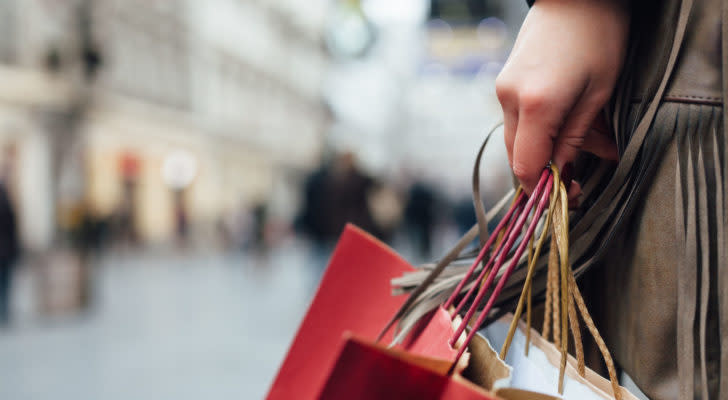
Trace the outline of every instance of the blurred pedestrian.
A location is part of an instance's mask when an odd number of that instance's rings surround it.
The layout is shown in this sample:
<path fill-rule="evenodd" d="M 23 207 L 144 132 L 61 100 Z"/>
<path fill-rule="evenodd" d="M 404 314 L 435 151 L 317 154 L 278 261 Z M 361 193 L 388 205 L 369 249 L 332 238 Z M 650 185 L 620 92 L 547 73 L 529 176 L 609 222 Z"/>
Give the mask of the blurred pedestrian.
<path fill-rule="evenodd" d="M 322 244 L 325 240 L 323 222 L 325 218 L 325 181 L 328 174 L 329 164 L 323 162 L 320 167 L 309 175 L 304 183 L 303 204 L 300 215 L 297 218 L 297 229 L 299 230 L 317 245 Z"/>
<path fill-rule="evenodd" d="M 188 245 L 189 233 L 189 218 L 186 205 L 185 196 L 185 189 L 173 189 L 174 202 L 175 237 L 178 245 L 183 248 Z"/>
<path fill-rule="evenodd" d="M 18 236 L 15 211 L 12 205 L 8 191 L 7 178 L 0 180 L 0 325 L 5 325 L 9 323 L 10 317 L 10 301 L 12 274 L 14 265 L 19 253 Z"/>
<path fill-rule="evenodd" d="M 457 201 L 456 201 L 453 207 L 453 218 L 458 230 L 459 235 L 465 234 L 477 221 L 473 205 L 472 197 L 464 197 Z"/>
<path fill-rule="evenodd" d="M 435 221 L 435 208 L 436 198 L 434 190 L 426 183 L 422 180 L 418 180 L 413 183 L 409 190 L 408 200 L 405 209 L 405 222 L 407 230 L 420 256 L 427 259 L 430 255 L 432 250 L 432 237 Z"/>
<path fill-rule="evenodd" d="M 358 169 L 353 153 L 348 152 L 336 156 L 330 164 L 324 164 L 307 179 L 304 190 L 304 203 L 302 212 L 298 219 L 298 225 L 313 242 L 311 263 L 316 269 L 312 277 L 311 288 L 315 288 L 323 272 L 335 242 L 347 223 L 353 224 L 382 239 L 383 231 L 375 221 L 369 202 L 370 196 L 379 185 L 375 180 Z"/>
<path fill-rule="evenodd" d="M 324 165 L 309 176 L 305 183 L 303 208 L 298 220 L 299 227 L 318 246 L 324 248 L 331 245 L 338 237 L 347 223 L 352 223 L 378 237 L 382 236 L 382 231 L 373 217 L 369 201 L 369 196 L 378 186 L 376 180 L 363 173 L 356 165 L 354 153 L 347 152 L 337 156 L 332 163 Z"/>
<path fill-rule="evenodd" d="M 328 243 L 336 240 L 347 223 L 354 224 L 375 236 L 382 238 L 382 230 L 374 220 L 369 203 L 369 196 L 378 186 L 377 181 L 360 170 L 356 164 L 355 155 L 351 152 L 346 152 L 336 157 L 324 180 L 324 196 L 322 205 L 326 205 L 323 209 L 323 232 L 324 238 Z"/>
<path fill-rule="evenodd" d="M 252 218 L 251 235 L 251 240 L 250 244 L 251 248 L 258 252 L 263 253 L 267 251 L 269 242 L 267 232 L 269 224 L 269 216 L 268 203 L 265 201 L 260 201 L 254 205 L 250 213 Z"/>

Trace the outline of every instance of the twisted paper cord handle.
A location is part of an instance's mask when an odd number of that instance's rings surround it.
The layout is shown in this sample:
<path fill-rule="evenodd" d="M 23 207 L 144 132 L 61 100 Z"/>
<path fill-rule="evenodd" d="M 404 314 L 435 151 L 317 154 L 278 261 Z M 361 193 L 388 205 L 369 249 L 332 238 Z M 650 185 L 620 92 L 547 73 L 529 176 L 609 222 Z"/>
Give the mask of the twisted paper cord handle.
<path fill-rule="evenodd" d="M 584 320 L 585 324 L 595 340 L 607 367 L 613 391 L 614 396 L 616 400 L 622 400 L 622 393 L 620 389 L 613 360 L 605 343 L 591 317 L 577 285 L 572 271 L 568 277 L 570 286 L 573 287 L 572 293 L 583 320 Z"/>
<path fill-rule="evenodd" d="M 524 297 L 528 296 L 529 304 L 529 308 L 527 313 L 528 325 L 530 329 L 530 295 L 528 294 L 531 288 L 532 279 L 535 269 L 535 264 L 548 233 L 552 219 L 554 207 L 549 207 L 541 234 L 537 242 L 535 250 L 533 248 L 533 242 L 534 236 L 530 237 L 529 250 L 529 257 L 527 274 L 522 291 L 521 297 L 519 299 L 507 336 L 500 353 L 500 356 L 503 360 L 509 348 L 522 312 Z M 558 174 L 552 174 L 554 182 L 554 187 L 558 187 L 560 183 Z M 550 201 L 553 205 L 556 191 L 550 193 Z M 527 344 L 530 340 L 530 333 L 526 333 L 528 337 Z"/>
<path fill-rule="evenodd" d="M 525 355 L 528 357 L 531 334 L 532 308 L 532 286 L 529 284 L 527 288 L 527 314 L 526 318 L 527 322 L 526 340 L 525 351 Z M 534 238 L 532 237 L 529 244 L 529 257 L 528 262 L 530 266 L 534 259 L 533 254 L 533 246 Z M 548 231 L 548 229 L 544 226 L 544 230 Z"/>
<path fill-rule="evenodd" d="M 622 393 L 619 386 L 613 361 L 610 354 L 589 313 L 568 262 L 568 202 L 566 189 L 563 183 L 556 180 L 544 226 L 534 251 L 530 248 L 527 274 L 522 292 L 505 342 L 499 356 L 504 360 L 522 312 L 523 300 L 531 301 L 531 284 L 534 267 L 547 233 L 550 229 L 552 235 L 549 262 L 549 273 L 547 282 L 546 311 L 544 325 L 544 336 L 548 341 L 549 329 L 553 321 L 554 333 L 553 338 L 562 355 L 559 371 L 559 392 L 563 394 L 566 360 L 567 362 L 568 333 L 570 328 L 574 340 L 578 374 L 585 376 L 586 369 L 578 315 L 579 313 L 595 340 L 607 367 L 615 399 L 622 400 Z M 527 314 L 526 353 L 528 353 L 530 338 L 530 315 Z M 552 174 L 558 178 L 558 172 L 552 165 Z M 533 242 L 533 237 L 531 237 L 531 247 Z"/>

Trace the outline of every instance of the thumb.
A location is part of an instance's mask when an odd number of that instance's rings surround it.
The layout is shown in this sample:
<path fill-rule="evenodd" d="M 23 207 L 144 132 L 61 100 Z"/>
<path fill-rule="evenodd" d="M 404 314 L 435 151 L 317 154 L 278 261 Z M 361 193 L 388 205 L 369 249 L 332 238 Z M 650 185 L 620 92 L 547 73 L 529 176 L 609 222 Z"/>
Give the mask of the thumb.
<path fill-rule="evenodd" d="M 609 148 L 608 138 L 604 135 L 591 135 L 591 128 L 598 119 L 601 107 L 593 107 L 593 102 L 587 101 L 580 101 L 567 118 L 555 142 L 554 147 L 552 160 L 561 171 L 565 165 L 574 161 L 577 157 L 580 151 L 585 150 L 589 151 L 594 150 L 607 155 L 611 155 Z M 616 155 L 616 146 L 613 151 Z M 585 146 L 591 149 L 587 150 Z"/>
<path fill-rule="evenodd" d="M 592 124 L 590 129 L 586 134 L 581 150 L 589 152 L 605 160 L 616 161 L 618 160 L 618 150 L 613 136 L 608 128 L 603 114 L 601 112 Z"/>

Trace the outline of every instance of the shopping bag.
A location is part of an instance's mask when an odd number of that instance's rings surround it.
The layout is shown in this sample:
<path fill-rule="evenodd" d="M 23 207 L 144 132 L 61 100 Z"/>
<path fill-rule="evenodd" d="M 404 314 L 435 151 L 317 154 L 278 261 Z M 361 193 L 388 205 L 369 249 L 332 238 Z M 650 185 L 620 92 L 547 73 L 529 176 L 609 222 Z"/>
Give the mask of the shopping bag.
<path fill-rule="evenodd" d="M 351 332 L 364 339 L 373 339 L 405 299 L 401 296 L 391 296 L 390 279 L 415 269 L 387 246 L 353 225 L 348 225 L 343 232 L 331 258 L 318 289 L 268 394 L 267 399 L 310 399 L 317 395 L 335 362 L 342 335 L 346 332 Z M 438 309 L 421 322 L 419 332 L 411 337 L 404 346 L 415 354 L 422 354 L 446 360 L 452 364 L 456 353 L 443 338 L 452 333 L 450 317 Z M 383 341 L 391 341 L 392 335 L 388 334 Z"/>
<path fill-rule="evenodd" d="M 528 254 L 524 270 L 526 274 L 514 316 L 506 330 L 501 344 L 500 359 L 507 359 L 525 303 L 528 327 L 531 319 L 531 284 L 536 262 L 546 239 L 550 236 L 547 288 L 546 295 L 545 327 L 550 328 L 553 319 L 553 345 L 545 340 L 538 342 L 548 348 L 554 362 L 558 361 L 557 376 L 552 376 L 550 369 L 529 368 L 529 363 L 515 365 L 514 371 L 521 371 L 519 375 L 542 383 L 532 388 L 544 392 L 543 387 L 550 388 L 547 392 L 565 394 L 566 374 L 574 368 L 568 353 L 569 333 L 573 336 L 577 356 L 576 367 L 577 374 L 585 383 L 589 373 L 597 376 L 585 368 L 579 325 L 579 315 L 599 347 L 608 370 L 611 388 L 600 388 L 594 385 L 583 388 L 572 385 L 583 392 L 568 394 L 572 398 L 614 398 L 618 400 L 635 397 L 618 384 L 615 367 L 608 350 L 587 310 L 569 263 L 568 248 L 568 200 L 565 186 L 557 169 L 553 165 L 545 169 L 533 193 L 527 200 L 523 194 L 516 193 L 509 211 L 483 245 L 475 260 L 459 282 L 449 294 L 445 307 L 456 304 L 454 315 L 464 312 L 463 318 L 471 328 L 464 342 L 473 346 L 473 338 L 494 309 L 497 299 L 509 278 L 522 262 L 521 258 L 527 248 Z M 417 321 L 416 305 L 406 309 L 408 303 L 426 304 L 428 297 L 432 298 L 436 292 L 426 290 L 442 270 L 443 264 L 438 264 L 414 290 L 410 297 L 421 296 L 419 300 L 409 301 L 394 314 L 401 321 Z M 526 328 L 523 348 L 526 355 L 530 341 L 531 330 Z M 470 365 L 477 364 L 481 355 L 471 350 L 473 358 Z M 455 337 L 465 330 L 465 324 L 456 329 Z M 502 269 L 505 259 L 509 259 L 507 268 Z M 491 294 L 486 303 L 481 305 L 487 294 Z M 469 308 L 466 313 L 462 307 L 467 304 Z M 544 329 L 544 336 L 548 337 L 548 329 Z M 528 228 L 522 231 L 529 218 Z M 543 213 L 547 203 L 549 212 Z M 584 397 L 589 393 L 598 397 Z M 534 234 L 540 226 L 540 235 Z M 407 324 L 401 333 L 407 333 Z M 515 251 L 510 250 L 517 241 Z M 498 244 L 492 247 L 495 237 Z M 479 313 L 476 319 L 476 309 Z"/>
<path fill-rule="evenodd" d="M 462 300 L 455 305 L 455 298 L 450 298 L 432 312 L 429 317 L 423 319 L 398 342 L 393 343 L 398 346 L 391 349 L 383 349 L 374 342 L 357 341 L 347 337 L 318 398 L 328 399 L 347 398 L 362 399 L 373 398 L 394 399 L 398 398 L 459 399 L 494 399 L 497 395 L 466 381 L 459 373 L 458 367 L 464 367 L 458 361 L 467 359 L 467 345 L 474 337 L 474 331 L 467 332 L 465 323 L 458 322 L 457 313 L 465 307 L 467 300 Z M 544 209 L 549 194 L 540 194 L 526 201 L 523 195 L 518 197 L 523 203 L 517 201 L 500 225 L 501 229 L 507 225 L 515 231 L 524 226 L 528 215 L 515 216 L 517 210 L 521 208 L 529 211 L 535 208 L 534 221 L 538 221 L 538 217 Z M 497 267 L 503 264 L 510 247 L 514 244 L 515 238 L 508 237 L 500 246 L 501 252 L 496 263 L 494 255 L 489 262 Z M 469 307 L 465 319 L 469 321 L 475 310 Z M 535 223 L 530 223 L 528 231 L 532 234 L 536 227 Z M 485 247 L 492 245 L 496 238 L 493 234 Z M 549 184 L 541 183 L 540 187 L 546 188 L 552 183 L 549 179 Z M 524 252 L 524 246 L 519 245 L 517 252 Z M 384 329 L 384 333 L 392 325 L 388 323 Z M 479 292 L 475 304 L 483 294 Z M 479 258 L 483 258 L 486 253 L 482 252 Z M 509 371 L 501 367 L 500 371 Z M 441 360 L 438 355 L 445 355 Z M 454 351 L 458 352 L 452 357 Z"/>
<path fill-rule="evenodd" d="M 504 361 L 513 369 L 509 381 L 494 382 L 494 390 L 509 387 L 518 390 L 529 390 L 557 396 L 555 383 L 559 377 L 561 351 L 555 345 L 544 338 L 534 329 L 530 328 L 530 340 L 528 352 L 526 354 L 526 333 L 529 329 L 523 321 L 518 321 L 518 327 L 510 345 L 510 349 Z M 579 372 L 578 361 L 570 354 L 567 359 L 563 392 L 563 399 L 598 400 L 613 399 L 611 383 L 597 373 L 587 368 L 582 376 Z M 513 317 L 511 313 L 478 332 L 494 347 L 499 349 L 505 343 Z M 636 396 L 623 387 L 619 387 L 623 400 L 637 400 Z"/>
<path fill-rule="evenodd" d="M 319 397 L 320 400 L 367 400 L 371 399 L 386 400 L 412 399 L 431 400 L 496 400 L 496 396 L 462 378 L 459 374 L 451 375 L 446 374 L 452 362 L 419 355 L 399 349 L 387 348 L 379 344 L 349 336 L 344 338 L 340 353 Z"/>
<path fill-rule="evenodd" d="M 485 336 L 478 333 L 471 342 L 469 348 L 471 355 L 467 369 L 462 372 L 462 376 L 472 383 L 480 387 L 489 388 L 494 395 L 501 399 L 508 400 L 556 400 L 560 397 L 529 390 L 521 387 L 513 387 L 512 381 L 513 377 L 513 367 L 503 361 Z"/>
<path fill-rule="evenodd" d="M 390 250 L 364 233 L 352 227 L 347 227 L 334 253 L 320 286 L 268 395 L 269 399 L 308 399 L 331 392 L 330 387 L 351 387 L 375 389 L 379 383 L 371 378 L 363 379 L 359 377 L 388 370 L 381 365 L 396 365 L 389 375 L 390 380 L 399 381 L 398 376 L 420 375 L 422 365 L 411 362 L 413 356 L 420 356 L 442 366 L 447 366 L 447 370 L 428 370 L 427 374 L 436 374 L 443 386 L 442 390 L 433 392 L 440 398 L 450 398 L 457 393 L 469 393 L 467 398 L 493 398 L 484 392 L 472 394 L 467 389 L 472 387 L 458 373 L 468 360 L 467 342 L 474 338 L 474 330 L 467 331 L 465 323 L 457 323 L 456 316 L 468 301 L 462 300 L 456 305 L 452 298 L 419 321 L 408 333 L 395 342 L 396 348 L 384 353 L 375 351 L 380 340 L 391 341 L 387 316 L 402 307 L 405 299 L 390 296 L 389 283 L 392 278 L 415 270 Z M 517 231 L 523 227 L 530 212 L 539 203 L 532 221 L 538 221 L 548 195 L 540 195 L 527 199 L 521 194 L 514 207 L 500 225 L 501 229 L 507 225 Z M 350 331 L 368 341 L 380 331 L 369 347 L 356 347 L 351 340 L 344 342 L 343 353 L 336 353 L 336 344 L 344 331 Z M 502 265 L 516 238 L 512 235 L 500 245 L 502 250 L 494 267 Z M 356 359 L 357 354 L 363 360 L 373 356 L 377 362 L 367 364 Z M 465 315 L 468 322 L 475 310 L 471 307 Z M 347 358 L 348 350 L 359 348 L 352 357 Z M 528 230 L 532 235 L 536 223 L 530 222 Z M 488 238 L 489 246 L 494 244 L 496 236 Z M 527 211 L 522 215 L 516 215 L 516 211 L 522 208 Z M 517 254 L 523 252 L 524 246 L 518 245 Z M 398 352 L 402 357 L 396 358 L 392 352 Z M 483 295 L 479 292 L 474 303 Z M 424 384 L 415 380 L 412 385 Z M 410 389 L 402 388 L 404 394 Z"/>
<path fill-rule="evenodd" d="M 489 314 L 500 292 L 527 248 L 529 249 L 528 273 L 516 312 L 517 321 L 525 297 L 530 308 L 530 281 L 534 264 L 549 229 L 554 209 L 560 209 L 560 223 L 553 222 L 563 232 L 568 225 L 565 188 L 553 167 L 544 171 L 538 185 L 530 197 L 517 193 L 509 211 L 482 248 L 474 263 L 446 301 L 405 329 L 401 328 L 391 349 L 382 348 L 378 339 L 392 340 L 388 330 L 410 306 L 417 306 L 417 296 L 411 295 L 407 300 L 389 295 L 389 280 L 414 269 L 384 245 L 354 227 L 347 227 L 335 251 L 321 284 L 269 394 L 270 399 L 336 398 L 357 396 L 381 398 L 388 392 L 396 393 L 393 398 L 419 397 L 423 388 L 438 399 L 487 399 L 491 398 L 522 399 L 534 395 L 517 388 L 499 389 L 495 394 L 486 391 L 505 378 L 494 376 L 479 389 L 464 379 L 459 373 L 468 359 L 469 344 L 476 346 L 478 329 Z M 573 304 L 569 304 L 567 321 L 567 305 L 579 291 L 568 265 L 568 238 L 552 230 L 551 250 L 557 261 L 553 266 L 556 273 L 553 306 L 557 311 L 559 295 L 563 314 L 554 317 L 554 328 L 560 323 L 560 360 L 557 390 L 562 394 L 567 357 L 568 322 L 572 322 Z M 613 394 L 620 400 L 624 397 L 616 382 L 613 365 L 607 351 L 603 353 L 610 372 Z M 504 359 L 513 338 L 515 325 L 511 323 L 501 353 Z M 491 293 L 487 303 L 476 318 L 476 312 L 486 293 Z M 531 239 L 540 225 L 542 230 L 534 251 Z M 356 341 L 348 333 L 340 346 L 343 332 L 352 332 L 362 339 Z M 488 369 L 487 364 L 502 362 L 491 358 L 481 370 Z M 462 310 L 466 324 L 456 321 Z M 581 359 L 578 368 L 581 375 L 585 374 Z M 583 319 L 589 315 L 580 307 Z M 551 205 L 542 221 L 547 203 Z M 482 264 L 475 280 L 471 279 Z M 428 387 L 430 381 L 439 386 Z M 467 290 L 463 298 L 460 289 Z M 539 398 L 551 398 L 545 394 Z"/>
<path fill-rule="evenodd" d="M 485 390 L 489 387 L 478 387 L 464 379 L 457 368 L 465 366 L 457 361 L 466 359 L 468 342 L 475 337 L 474 331 L 467 332 L 465 324 L 458 321 L 457 312 L 465 307 L 466 299 L 456 303 L 454 298 L 450 298 L 412 329 L 395 348 L 385 349 L 372 342 L 357 340 L 347 337 L 319 397 L 323 399 L 337 399 L 341 398 L 366 399 L 372 398 L 383 399 L 415 398 L 438 399 L 494 399 L 499 395 Z M 500 225 L 501 229 L 507 225 L 515 231 L 526 224 L 527 214 L 514 215 L 521 206 L 526 210 L 535 209 L 533 221 L 538 221 L 548 199 L 548 190 L 554 179 L 550 179 L 539 184 L 547 191 L 521 203 L 516 202 Z M 510 247 L 514 244 L 516 238 L 508 236 L 507 240 L 501 243 L 498 261 L 492 256 L 487 265 L 495 263 L 496 268 L 503 264 Z M 485 369 L 491 381 L 507 380 L 507 376 L 495 377 L 488 365 Z M 528 398 L 526 392 L 510 390 L 515 398 Z M 440 349 L 444 342 L 449 346 L 443 359 L 436 359 L 437 355 L 443 354 Z M 475 310 L 470 307 L 464 317 L 469 321 Z M 510 374 L 509 370 L 501 365 L 493 370 Z M 491 350 L 493 364 L 503 364 Z M 528 232 L 533 233 L 537 224 L 533 222 L 529 224 Z M 485 247 L 493 244 L 496 236 L 492 235 Z M 524 251 L 525 247 L 519 245 L 516 256 Z M 450 350 L 458 351 L 453 360 Z M 479 292 L 475 304 L 483 295 Z M 383 332 L 392 325 L 387 324 Z M 518 196 L 522 201 L 526 196 Z M 536 208 L 536 198 L 540 200 Z M 479 258 L 485 257 L 483 251 Z M 425 343 L 419 347 L 419 342 Z"/>
<path fill-rule="evenodd" d="M 345 398 L 349 400 L 382 399 L 483 400 L 556 400 L 558 397 L 519 388 L 510 387 L 512 369 L 501 360 L 483 336 L 476 336 L 471 345 L 472 352 L 471 363 L 465 371 L 448 375 L 444 372 L 452 364 L 448 361 L 419 355 L 396 348 L 388 348 L 374 342 L 363 340 L 350 335 L 345 335 L 343 346 L 328 379 L 318 398 L 323 400 L 340 399 Z"/>

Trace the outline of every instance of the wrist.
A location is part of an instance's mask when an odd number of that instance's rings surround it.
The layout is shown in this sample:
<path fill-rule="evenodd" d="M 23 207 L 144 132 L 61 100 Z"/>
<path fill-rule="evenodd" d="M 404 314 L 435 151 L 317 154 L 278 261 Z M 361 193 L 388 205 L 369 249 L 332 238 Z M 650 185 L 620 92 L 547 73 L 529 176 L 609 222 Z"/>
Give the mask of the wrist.
<path fill-rule="evenodd" d="M 627 0 L 536 0 L 528 15 L 536 14 L 546 18 L 562 20 L 564 24 L 583 27 L 590 26 L 599 30 L 603 38 L 608 38 L 606 45 L 615 45 L 621 47 L 625 45 L 629 32 L 631 9 Z M 536 20 L 541 18 L 534 15 Z"/>

